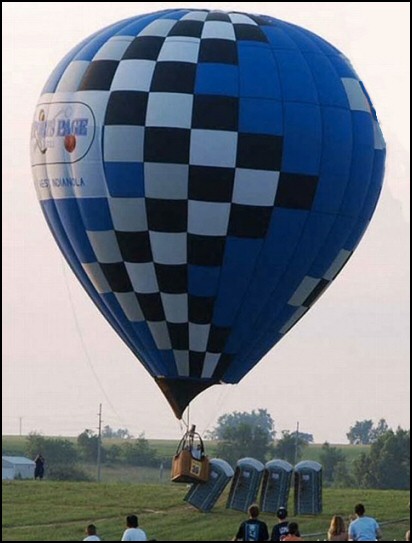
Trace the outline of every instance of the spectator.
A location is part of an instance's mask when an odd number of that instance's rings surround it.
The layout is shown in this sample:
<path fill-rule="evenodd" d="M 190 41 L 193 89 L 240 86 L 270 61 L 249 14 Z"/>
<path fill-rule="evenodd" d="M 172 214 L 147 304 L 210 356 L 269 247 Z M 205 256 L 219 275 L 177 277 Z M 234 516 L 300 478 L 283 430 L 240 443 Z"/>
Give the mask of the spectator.
<path fill-rule="evenodd" d="M 330 526 L 328 531 L 327 536 L 328 541 L 348 541 L 348 535 L 345 524 L 344 519 L 338 515 L 334 515 L 331 520 Z"/>
<path fill-rule="evenodd" d="M 289 534 L 282 536 L 281 541 L 303 541 L 303 539 L 300 535 L 299 528 L 298 524 L 295 522 L 290 522 L 289 525 L 288 530 L 289 528 Z"/>
<path fill-rule="evenodd" d="M 410 530 L 408 530 L 405 535 L 405 541 L 410 541 Z"/>
<path fill-rule="evenodd" d="M 100 537 L 97 535 L 96 526 L 93 524 L 89 524 L 86 528 L 86 532 L 87 536 L 82 540 L 84 541 L 101 541 Z"/>
<path fill-rule="evenodd" d="M 248 510 L 249 516 L 249 520 L 242 522 L 234 539 L 236 541 L 269 541 L 269 535 L 267 526 L 265 522 L 258 520 L 259 512 L 259 507 L 256 505 L 251 505 Z"/>
<path fill-rule="evenodd" d="M 123 534 L 121 541 L 147 541 L 147 537 L 145 532 L 142 529 L 138 528 L 138 517 L 135 515 L 129 515 L 126 519 L 126 523 L 127 527 Z"/>
<path fill-rule="evenodd" d="M 271 541 L 281 541 L 281 538 L 289 533 L 288 527 L 289 523 L 287 519 L 288 513 L 287 509 L 284 507 L 280 507 L 277 511 L 276 515 L 279 520 L 279 522 L 273 527 L 271 535 Z"/>
<path fill-rule="evenodd" d="M 381 539 L 382 537 L 379 526 L 375 519 L 371 517 L 365 516 L 365 508 L 363 504 L 357 504 L 355 507 L 356 518 L 349 524 L 349 541 L 376 541 Z"/>
<path fill-rule="evenodd" d="M 39 479 L 42 480 L 44 475 L 44 467 L 45 461 L 43 456 L 39 453 L 34 460 L 35 464 L 35 468 L 34 475 L 35 480 Z"/>

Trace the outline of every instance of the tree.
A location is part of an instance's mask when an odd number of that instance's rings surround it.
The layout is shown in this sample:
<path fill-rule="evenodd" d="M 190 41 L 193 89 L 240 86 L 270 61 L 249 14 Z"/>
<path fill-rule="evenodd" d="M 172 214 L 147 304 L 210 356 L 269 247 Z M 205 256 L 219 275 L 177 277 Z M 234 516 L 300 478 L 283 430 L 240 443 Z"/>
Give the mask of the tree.
<path fill-rule="evenodd" d="M 356 421 L 355 426 L 351 427 L 348 433 L 346 434 L 350 444 L 358 445 L 359 444 L 366 445 L 370 444 L 373 437 L 373 420 L 364 420 L 362 421 Z"/>
<path fill-rule="evenodd" d="M 102 438 L 111 439 L 115 437 L 115 433 L 113 429 L 108 425 L 106 425 L 103 427 L 102 434 Z"/>
<path fill-rule="evenodd" d="M 320 462 L 322 466 L 323 470 L 323 477 L 326 482 L 331 483 L 334 481 L 336 468 L 339 463 L 345 463 L 345 456 L 342 451 L 335 447 L 331 447 L 329 443 L 325 442 L 322 447 L 322 450 L 320 454 Z"/>
<path fill-rule="evenodd" d="M 76 463 L 78 455 L 76 450 L 72 442 L 66 439 L 58 438 L 47 438 L 35 432 L 28 435 L 25 447 L 25 454 L 33 459 L 40 452 L 45 459 L 47 468 L 49 469 L 51 465 L 60 464 L 70 466 Z"/>
<path fill-rule="evenodd" d="M 128 429 L 126 428 L 120 428 L 115 431 L 115 437 L 126 440 L 134 438 L 133 437 L 133 435 L 129 433 Z"/>
<path fill-rule="evenodd" d="M 85 429 L 77 438 L 77 444 L 82 456 L 84 460 L 94 462 L 97 460 L 98 442 L 98 437 L 93 431 L 89 429 Z M 103 462 L 105 458 L 105 451 L 103 447 L 101 447 L 101 458 Z"/>
<path fill-rule="evenodd" d="M 108 439 L 116 438 L 123 439 L 130 439 L 133 437 L 129 432 L 127 428 L 112 429 L 109 425 L 105 425 L 102 431 L 102 437 Z"/>
<path fill-rule="evenodd" d="M 385 419 L 383 418 L 379 420 L 379 421 L 375 428 L 372 429 L 371 434 L 371 443 L 375 442 L 382 436 L 387 432 L 389 431 L 389 427 Z"/>
<path fill-rule="evenodd" d="M 341 461 L 336 464 L 334 472 L 334 477 L 333 486 L 337 488 L 350 488 L 354 486 L 354 479 L 349 469 L 346 461 Z"/>
<path fill-rule="evenodd" d="M 374 426 L 372 420 L 356 421 L 355 425 L 351 427 L 348 433 L 346 434 L 350 444 L 359 445 L 357 444 L 367 445 L 371 444 L 377 441 L 379 437 L 385 434 L 389 430 L 389 426 L 384 418 L 379 420 L 376 426 Z"/>
<path fill-rule="evenodd" d="M 281 459 L 285 460 L 292 464 L 298 461 L 302 458 L 304 448 L 307 447 L 307 442 L 300 437 L 300 432 L 296 438 L 296 432 L 292 433 L 288 431 L 282 431 L 282 438 L 277 441 L 274 449 L 275 455 Z"/>
<path fill-rule="evenodd" d="M 360 487 L 367 488 L 390 489 L 398 489 L 402 490 L 409 489 L 410 483 L 410 431 L 406 431 L 398 428 L 396 432 L 389 430 L 378 438 L 376 442 L 372 444 L 371 449 L 369 453 L 363 453 L 354 463 L 354 473 Z"/>
<path fill-rule="evenodd" d="M 105 454 L 105 462 L 109 464 L 115 464 L 121 461 L 122 453 L 122 447 L 118 445 L 114 444 L 116 445 L 110 445 L 109 447 L 105 448 L 106 453 Z"/>
<path fill-rule="evenodd" d="M 274 422 L 271 416 L 266 409 L 258 409 L 257 411 L 253 410 L 252 412 L 234 412 L 220 416 L 217 422 L 217 426 L 212 431 L 207 434 L 208 439 L 223 440 L 229 428 L 237 428 L 241 423 L 248 425 L 259 427 L 273 440 L 275 437 Z"/>
<path fill-rule="evenodd" d="M 129 440 L 124 446 L 123 451 L 125 462 L 131 465 L 142 466 L 149 466 L 153 467 L 159 465 L 159 460 L 156 449 L 151 448 L 148 441 L 142 432 L 136 440 Z"/>
<path fill-rule="evenodd" d="M 359 488 L 378 488 L 378 483 L 373 471 L 371 458 L 368 453 L 364 452 L 353 462 L 353 468 L 354 478 L 356 482 L 356 486 Z"/>
<path fill-rule="evenodd" d="M 217 448 L 217 455 L 225 459 L 230 464 L 234 466 L 238 459 L 245 457 L 252 457 L 262 462 L 266 461 L 268 455 L 272 449 L 272 441 L 268 433 L 259 426 L 254 426 L 249 423 L 240 423 L 235 427 L 228 427 L 224 435 L 224 440 L 219 441 Z"/>
<path fill-rule="evenodd" d="M 308 433 L 300 432 L 296 432 L 296 431 L 289 434 L 293 437 L 296 438 L 297 433 L 298 435 L 298 437 L 307 444 L 313 443 L 314 442 L 314 438 L 312 434 Z"/>
<path fill-rule="evenodd" d="M 218 420 L 217 425 L 213 431 L 208 434 L 209 439 L 217 439 L 219 442 L 217 446 L 217 455 L 223 458 L 232 465 L 235 465 L 237 460 L 243 457 L 252 457 L 264 462 L 272 449 L 273 440 L 275 435 L 273 419 L 266 409 L 258 409 L 260 410 L 249 412 L 236 412 L 222 415 Z"/>

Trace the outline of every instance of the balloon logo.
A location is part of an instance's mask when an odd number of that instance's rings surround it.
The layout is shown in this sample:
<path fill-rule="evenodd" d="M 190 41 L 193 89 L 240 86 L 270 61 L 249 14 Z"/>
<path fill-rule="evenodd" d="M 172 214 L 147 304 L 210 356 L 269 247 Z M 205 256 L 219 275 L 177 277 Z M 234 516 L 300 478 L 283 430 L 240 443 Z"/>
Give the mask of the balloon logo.
<path fill-rule="evenodd" d="M 332 45 L 303 28 L 265 16 L 233 12 L 182 9 L 164 11 L 115 23 L 80 43 L 58 65 L 43 89 L 32 127 L 32 165 L 37 194 L 49 227 L 71 268 L 103 315 L 157 382 L 178 417 L 197 394 L 217 383 L 237 383 L 301 319 L 339 274 L 357 246 L 373 214 L 383 182 L 385 145 L 371 100 L 349 61 Z"/>
<path fill-rule="evenodd" d="M 76 146 L 76 139 L 74 135 L 70 134 L 68 135 L 66 135 L 64 139 L 64 145 L 66 150 L 70 153 L 72 153 L 74 150 Z"/>

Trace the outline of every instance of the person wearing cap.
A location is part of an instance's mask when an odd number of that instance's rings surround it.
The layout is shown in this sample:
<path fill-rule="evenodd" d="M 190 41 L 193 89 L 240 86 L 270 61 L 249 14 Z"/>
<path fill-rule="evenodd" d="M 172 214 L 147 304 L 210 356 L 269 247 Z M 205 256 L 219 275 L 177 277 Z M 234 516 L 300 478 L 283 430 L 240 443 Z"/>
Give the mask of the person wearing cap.
<path fill-rule="evenodd" d="M 287 519 L 288 513 L 286 507 L 280 507 L 277 511 L 276 515 L 280 522 L 273 527 L 271 535 L 271 541 L 281 541 L 281 538 L 289 534 L 289 523 Z"/>

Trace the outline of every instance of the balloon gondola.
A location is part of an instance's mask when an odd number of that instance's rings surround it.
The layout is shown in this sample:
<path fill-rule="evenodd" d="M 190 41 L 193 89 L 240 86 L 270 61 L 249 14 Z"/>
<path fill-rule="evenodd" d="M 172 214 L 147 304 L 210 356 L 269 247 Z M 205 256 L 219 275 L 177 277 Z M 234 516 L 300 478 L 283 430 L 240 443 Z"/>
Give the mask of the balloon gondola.
<path fill-rule="evenodd" d="M 172 460 L 172 464 L 171 481 L 178 483 L 204 483 L 208 481 L 210 468 L 209 459 L 206 455 L 203 441 L 200 435 L 197 431 L 194 424 L 185 433 L 180 441 L 175 454 Z"/>

